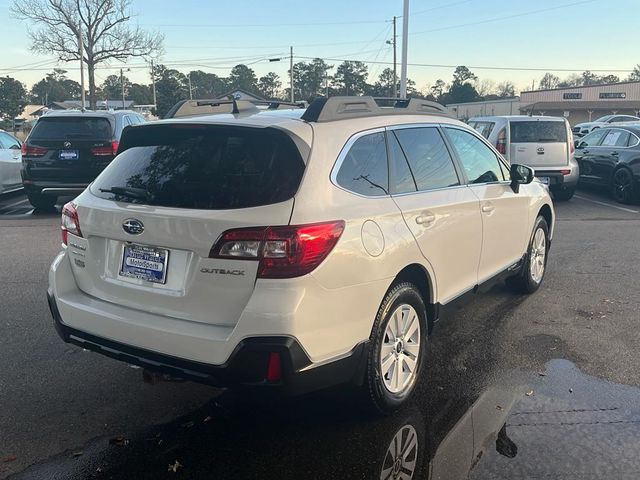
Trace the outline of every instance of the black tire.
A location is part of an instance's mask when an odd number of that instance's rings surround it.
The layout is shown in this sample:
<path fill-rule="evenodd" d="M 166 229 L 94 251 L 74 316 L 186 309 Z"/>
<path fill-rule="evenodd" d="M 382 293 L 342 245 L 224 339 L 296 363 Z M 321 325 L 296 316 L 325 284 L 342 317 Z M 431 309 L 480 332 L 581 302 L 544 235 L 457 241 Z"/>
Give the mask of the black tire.
<path fill-rule="evenodd" d="M 38 210 L 53 210 L 58 197 L 54 196 L 44 195 L 40 193 L 28 193 L 27 196 L 29 201 L 34 208 Z"/>
<path fill-rule="evenodd" d="M 425 352 L 427 341 L 427 318 L 425 305 L 418 289 L 412 284 L 408 282 L 403 282 L 392 286 L 385 296 L 377 313 L 370 338 L 370 346 L 367 361 L 366 376 L 363 387 L 371 405 L 377 412 L 384 414 L 390 414 L 397 410 L 407 401 L 418 384 L 425 360 Z M 395 393 L 388 389 L 380 366 L 381 352 L 382 345 L 385 339 L 385 332 L 394 312 L 402 305 L 407 305 L 413 308 L 418 317 L 419 325 L 419 347 L 413 376 L 407 386 L 400 391 Z M 403 370 L 405 365 L 401 362 Z"/>
<path fill-rule="evenodd" d="M 636 198 L 636 193 L 635 182 L 631 171 L 625 167 L 620 167 L 614 171 L 611 181 L 611 193 L 613 197 L 617 202 L 625 204 L 632 203 Z"/>
<path fill-rule="evenodd" d="M 561 189 L 553 190 L 552 193 L 554 200 L 559 201 L 567 201 L 571 199 L 574 195 L 576 190 L 574 186 L 573 188 Z"/>
<path fill-rule="evenodd" d="M 507 285 L 515 291 L 519 293 L 530 294 L 536 291 L 542 283 L 546 269 L 549 247 L 549 230 L 547 222 L 544 217 L 538 216 L 534 225 L 523 266 L 518 274 L 506 280 Z M 544 237 L 544 252 L 542 276 L 538 279 L 532 272 L 532 257 L 535 253 L 534 243 L 538 230 L 542 230 Z"/>

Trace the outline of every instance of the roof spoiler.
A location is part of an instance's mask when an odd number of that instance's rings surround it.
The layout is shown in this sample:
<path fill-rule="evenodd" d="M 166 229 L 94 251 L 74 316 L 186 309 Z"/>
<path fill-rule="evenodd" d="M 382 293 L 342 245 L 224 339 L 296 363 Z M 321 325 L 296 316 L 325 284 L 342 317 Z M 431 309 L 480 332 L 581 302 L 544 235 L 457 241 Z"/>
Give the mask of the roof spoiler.
<path fill-rule="evenodd" d="M 375 98 L 371 96 L 338 96 L 327 98 L 321 97 L 313 101 L 301 118 L 309 122 L 327 122 L 351 118 L 387 115 L 411 115 L 422 114 L 450 116 L 446 108 L 438 103 L 418 98 L 404 99 L 381 97 Z"/>
<path fill-rule="evenodd" d="M 283 108 L 307 108 L 306 102 L 291 102 L 272 100 L 250 100 L 228 99 L 204 99 L 202 100 L 183 100 L 179 102 L 170 109 L 164 117 L 165 119 L 186 117 L 200 115 L 225 114 L 251 114 L 259 111 L 258 106 L 267 106 L 267 110 L 275 110 Z"/>

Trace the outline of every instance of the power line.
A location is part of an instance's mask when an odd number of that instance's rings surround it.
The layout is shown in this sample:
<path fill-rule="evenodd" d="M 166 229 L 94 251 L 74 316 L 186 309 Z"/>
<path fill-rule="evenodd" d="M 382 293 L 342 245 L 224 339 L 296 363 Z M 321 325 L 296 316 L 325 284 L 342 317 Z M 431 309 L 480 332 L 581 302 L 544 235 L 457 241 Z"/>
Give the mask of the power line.
<path fill-rule="evenodd" d="M 387 20 L 382 19 L 380 20 L 341 21 L 339 22 L 322 22 L 302 23 L 298 22 L 286 23 L 266 23 L 244 24 L 230 24 L 226 23 L 212 24 L 140 24 L 143 26 L 173 27 L 190 28 L 234 28 L 257 27 L 294 27 L 319 26 L 365 24 L 381 23 Z"/>

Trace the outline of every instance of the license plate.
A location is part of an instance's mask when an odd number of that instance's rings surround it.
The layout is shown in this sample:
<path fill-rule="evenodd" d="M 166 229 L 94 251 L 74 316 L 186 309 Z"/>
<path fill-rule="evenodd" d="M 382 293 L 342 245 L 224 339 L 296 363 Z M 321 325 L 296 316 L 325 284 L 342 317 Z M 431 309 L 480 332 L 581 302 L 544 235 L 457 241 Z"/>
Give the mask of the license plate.
<path fill-rule="evenodd" d="M 61 150 L 59 153 L 59 159 L 62 160 L 74 160 L 78 159 L 79 155 L 79 154 L 78 150 Z"/>
<path fill-rule="evenodd" d="M 538 177 L 541 182 L 542 183 L 548 185 L 550 184 L 550 177 Z"/>
<path fill-rule="evenodd" d="M 120 275 L 125 277 L 141 279 L 149 282 L 162 284 L 166 283 L 166 273 L 168 261 L 169 251 L 165 249 L 132 244 L 128 244 L 124 246 L 122 265 Z"/>

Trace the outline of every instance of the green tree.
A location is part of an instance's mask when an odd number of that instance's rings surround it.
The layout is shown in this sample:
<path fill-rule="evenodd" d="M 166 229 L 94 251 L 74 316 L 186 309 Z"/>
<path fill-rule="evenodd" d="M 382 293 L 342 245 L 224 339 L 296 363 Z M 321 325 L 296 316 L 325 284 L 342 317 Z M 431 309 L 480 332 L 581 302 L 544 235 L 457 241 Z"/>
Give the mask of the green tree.
<path fill-rule="evenodd" d="M 81 89 L 80 84 L 66 77 L 66 70 L 60 69 L 55 69 L 46 75 L 46 77 L 33 85 L 30 92 L 31 102 L 44 105 L 54 101 L 62 101 L 72 99 L 80 99 Z"/>
<path fill-rule="evenodd" d="M 293 78 L 295 98 L 310 101 L 320 96 L 325 96 L 326 90 L 326 83 L 328 79 L 328 71 L 333 68 L 333 65 L 329 65 L 323 60 L 319 58 L 315 58 L 309 63 L 303 62 L 299 62 L 294 65 L 293 72 Z"/>
<path fill-rule="evenodd" d="M 189 74 L 194 98 L 205 99 L 209 99 L 217 97 L 225 93 L 228 89 L 227 81 L 213 73 L 209 73 L 199 70 L 189 72 Z"/>
<path fill-rule="evenodd" d="M 270 72 L 258 79 L 258 90 L 265 98 L 270 99 L 274 99 L 278 98 L 279 93 L 282 86 L 282 82 L 280 80 L 278 75 L 274 72 Z"/>
<path fill-rule="evenodd" d="M 81 33 L 84 49 L 82 57 L 87 67 L 90 105 L 95 110 L 97 98 L 97 87 L 95 81 L 95 70 L 97 65 L 112 60 L 124 60 L 130 57 L 145 57 L 162 52 L 163 35 L 157 33 L 151 34 L 144 31 L 138 26 L 130 26 L 131 14 L 131 0 L 14 0 L 11 10 L 15 17 L 30 22 L 28 33 L 32 41 L 31 48 L 34 52 L 54 55 L 61 61 L 80 61 L 79 37 Z"/>
<path fill-rule="evenodd" d="M 637 64 L 631 73 L 628 78 L 629 81 L 640 81 L 640 64 Z"/>
<path fill-rule="evenodd" d="M 558 83 L 557 87 L 560 88 L 574 87 L 583 85 L 583 80 L 582 76 L 574 73 Z"/>
<path fill-rule="evenodd" d="M 455 70 L 453 76 L 453 85 L 461 85 L 469 81 L 473 81 L 477 80 L 477 76 L 470 71 L 468 67 L 464 66 L 458 66 Z"/>
<path fill-rule="evenodd" d="M 542 78 L 539 85 L 541 89 L 553 89 L 557 87 L 560 82 L 560 78 L 552 73 L 547 72 Z"/>
<path fill-rule="evenodd" d="M 13 121 L 17 116 L 21 114 L 28 102 L 27 93 L 22 83 L 15 79 L 8 76 L 4 77 L 0 77 L 0 118 Z"/>
<path fill-rule="evenodd" d="M 363 93 L 367 87 L 367 83 L 366 82 L 368 74 L 367 66 L 363 62 L 357 61 L 345 61 L 337 67 L 336 72 L 333 78 L 333 84 L 337 89 L 339 95 L 358 95 Z"/>
<path fill-rule="evenodd" d="M 433 86 L 431 86 L 430 90 L 431 94 L 434 98 L 439 99 L 443 94 L 446 87 L 446 83 L 441 79 L 438 79 Z"/>
<path fill-rule="evenodd" d="M 149 105 L 153 104 L 153 94 L 151 86 L 140 84 L 134 83 L 129 86 L 128 95 L 128 99 L 132 100 L 135 105 Z"/>
<path fill-rule="evenodd" d="M 122 83 L 124 83 L 125 94 L 125 98 L 129 98 L 129 92 L 131 85 L 131 83 L 127 77 L 123 76 L 121 81 L 120 75 L 108 75 L 101 86 L 101 91 L 103 99 L 108 100 L 115 100 L 122 99 Z"/>
<path fill-rule="evenodd" d="M 460 84 L 456 83 L 451 86 L 448 92 L 442 95 L 438 100 L 441 104 L 460 103 L 472 102 L 478 100 L 479 96 L 474 86 L 469 83 L 464 83 Z"/>
<path fill-rule="evenodd" d="M 258 90 L 257 85 L 257 78 L 253 69 L 243 64 L 238 64 L 232 69 L 228 79 L 229 88 L 234 89 L 242 89 L 251 92 L 255 92 Z"/>
<path fill-rule="evenodd" d="M 599 83 L 599 79 L 597 75 L 587 70 L 588 71 L 584 71 L 581 75 L 582 81 L 582 85 L 586 86 L 591 85 L 593 85 Z"/>
<path fill-rule="evenodd" d="M 163 65 L 158 65 L 154 67 L 154 72 L 156 84 L 157 104 L 156 116 L 162 117 L 179 101 L 189 98 L 188 80 L 186 76 L 177 70 L 172 69 L 168 69 Z"/>
<path fill-rule="evenodd" d="M 618 76 L 611 74 L 607 75 L 606 75 L 599 77 L 598 78 L 598 83 L 607 84 L 619 83 L 620 82 L 620 78 Z"/>

